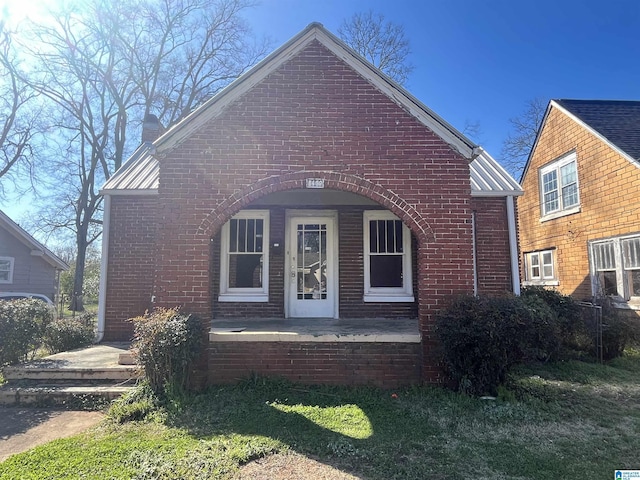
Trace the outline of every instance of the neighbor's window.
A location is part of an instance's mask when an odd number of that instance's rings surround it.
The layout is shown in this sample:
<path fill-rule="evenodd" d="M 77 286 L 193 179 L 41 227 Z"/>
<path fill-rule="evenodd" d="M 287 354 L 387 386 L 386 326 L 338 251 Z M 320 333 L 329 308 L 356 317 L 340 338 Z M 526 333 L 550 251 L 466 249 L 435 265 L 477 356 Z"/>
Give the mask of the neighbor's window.
<path fill-rule="evenodd" d="M 627 300 L 635 300 L 640 301 L 640 235 L 632 235 L 600 241 L 590 242 L 590 255 L 592 266 L 592 276 L 594 288 L 594 294 L 601 294 L 618 297 Z"/>
<path fill-rule="evenodd" d="M 220 301 L 236 301 L 257 302 L 268 301 L 268 284 L 269 212 L 265 210 L 249 210 L 240 212 L 224 225 L 222 230 L 221 253 L 221 262 Z"/>
<path fill-rule="evenodd" d="M 411 235 L 409 230 L 398 217 L 387 211 L 365 211 L 363 215 L 364 223 L 364 259 L 365 267 L 364 302 L 405 302 L 414 301 L 412 290 L 411 259 Z"/>
<path fill-rule="evenodd" d="M 526 271 L 525 282 L 529 284 L 558 285 L 554 263 L 554 249 L 525 253 L 525 261 Z"/>
<path fill-rule="evenodd" d="M 540 169 L 540 183 L 542 210 L 543 217 L 550 215 L 561 215 L 576 212 L 579 207 L 579 198 L 576 159 L 576 154 L 573 152 Z"/>
<path fill-rule="evenodd" d="M 0 283 L 9 284 L 13 282 L 13 278 L 14 258 L 12 257 L 0 257 Z"/>

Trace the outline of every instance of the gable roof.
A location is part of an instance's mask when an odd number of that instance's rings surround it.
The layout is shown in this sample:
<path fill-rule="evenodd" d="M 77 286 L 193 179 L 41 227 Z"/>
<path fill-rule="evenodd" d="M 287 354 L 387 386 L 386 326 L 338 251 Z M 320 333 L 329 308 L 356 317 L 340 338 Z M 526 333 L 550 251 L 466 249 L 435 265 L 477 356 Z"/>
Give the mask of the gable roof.
<path fill-rule="evenodd" d="M 220 92 L 168 130 L 154 142 L 158 153 L 169 150 L 207 122 L 221 113 L 225 107 L 263 80 L 267 76 L 301 51 L 314 40 L 319 42 L 396 103 L 400 105 L 462 155 L 470 160 L 475 156 L 475 144 L 387 76 L 368 62 L 362 57 L 318 23 L 312 23 L 306 28 Z"/>
<path fill-rule="evenodd" d="M 67 270 L 70 268 L 68 264 L 54 254 L 7 216 L 4 212 L 0 211 L 0 228 L 4 228 L 6 230 L 27 247 L 31 249 L 31 256 L 40 256 L 49 264 L 53 267 L 62 270 Z"/>
<path fill-rule="evenodd" d="M 106 182 L 101 190 L 101 194 L 157 194 L 159 172 L 158 155 L 168 151 L 182 142 L 202 126 L 223 112 L 225 108 L 302 50 L 314 40 L 319 42 L 347 64 L 384 94 L 440 137 L 452 148 L 472 162 L 472 193 L 482 195 L 521 195 L 522 191 L 517 183 L 492 157 L 414 97 L 402 87 L 368 62 L 318 23 L 313 23 L 267 57 L 250 70 L 168 130 L 153 142 L 141 145 L 120 169 Z"/>
<path fill-rule="evenodd" d="M 637 162 L 640 161 L 640 101 L 600 100 L 577 100 L 559 99 L 551 101 L 571 114 L 606 140 L 613 146 Z"/>

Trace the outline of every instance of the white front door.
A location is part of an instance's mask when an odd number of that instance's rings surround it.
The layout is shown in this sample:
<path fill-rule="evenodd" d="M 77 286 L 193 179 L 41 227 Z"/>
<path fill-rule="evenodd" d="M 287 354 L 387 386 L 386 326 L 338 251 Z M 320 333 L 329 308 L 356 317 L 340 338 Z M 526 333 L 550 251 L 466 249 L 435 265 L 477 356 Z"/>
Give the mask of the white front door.
<path fill-rule="evenodd" d="M 337 318 L 337 276 L 336 219 L 335 212 L 326 213 L 309 211 L 304 213 L 293 213 L 288 219 L 287 259 L 288 277 L 285 287 L 287 291 L 288 303 L 287 316 L 291 318 L 309 317 L 314 318 Z"/>

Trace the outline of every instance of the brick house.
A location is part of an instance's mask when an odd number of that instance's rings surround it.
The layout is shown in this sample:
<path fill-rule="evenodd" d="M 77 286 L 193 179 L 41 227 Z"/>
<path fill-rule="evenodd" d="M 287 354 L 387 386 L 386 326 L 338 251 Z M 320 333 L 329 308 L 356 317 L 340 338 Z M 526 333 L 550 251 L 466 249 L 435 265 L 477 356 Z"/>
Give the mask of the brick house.
<path fill-rule="evenodd" d="M 548 106 L 522 178 L 524 195 L 518 199 L 519 239 L 524 283 L 553 286 L 563 293 L 572 295 L 579 300 L 588 300 L 598 295 L 610 295 L 619 307 L 635 310 L 640 306 L 640 187 L 640 101 L 552 100 Z"/>
<path fill-rule="evenodd" d="M 312 24 L 263 61 L 153 142 L 145 142 L 105 185 L 105 227 L 99 330 L 105 341 L 131 338 L 130 318 L 155 305 L 176 306 L 212 320 L 207 353 L 208 368 L 200 369 L 203 382 L 230 382 L 253 373 L 281 375 L 300 382 L 396 385 L 440 381 L 433 327 L 435 314 L 457 294 L 519 292 L 514 200 L 521 188 L 491 157 L 318 24 Z"/>

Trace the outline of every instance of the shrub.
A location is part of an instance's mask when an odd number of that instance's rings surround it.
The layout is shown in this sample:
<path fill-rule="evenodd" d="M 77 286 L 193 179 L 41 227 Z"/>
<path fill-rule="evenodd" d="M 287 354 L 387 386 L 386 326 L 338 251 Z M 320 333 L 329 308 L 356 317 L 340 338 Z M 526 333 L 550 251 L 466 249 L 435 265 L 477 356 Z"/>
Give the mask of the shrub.
<path fill-rule="evenodd" d="M 8 301 L 0 301 L 0 365 L 15 363 L 26 360 L 31 355 L 41 346 L 44 332 L 48 324 L 53 320 L 54 312 L 49 306 L 40 300 L 32 299 L 21 299 Z"/>
<path fill-rule="evenodd" d="M 596 299 L 596 303 L 602 307 L 602 355 L 604 360 L 610 360 L 618 357 L 622 355 L 626 346 L 636 344 L 640 339 L 640 328 L 637 317 L 633 314 L 633 318 L 626 312 L 621 312 L 616 308 L 608 297 L 604 297 Z"/>
<path fill-rule="evenodd" d="M 93 315 L 85 315 L 87 314 L 73 318 L 69 317 L 54 320 L 46 327 L 43 340 L 43 344 L 51 354 L 83 347 L 90 345 L 95 339 Z"/>
<path fill-rule="evenodd" d="M 474 395 L 495 394 L 499 385 L 503 383 L 509 370 L 513 365 L 535 359 L 547 359 L 555 353 L 558 347 L 556 328 L 556 318 L 553 313 L 543 301 L 537 298 L 507 297 L 493 298 L 487 297 L 463 296 L 439 313 L 436 321 L 437 333 L 442 344 L 445 367 L 460 391 Z"/>
<path fill-rule="evenodd" d="M 178 308 L 169 309 L 159 308 L 131 320 L 134 322 L 134 341 L 132 346 L 136 355 L 138 364 L 143 368 L 150 385 L 154 392 L 159 393 L 169 390 L 184 390 L 188 387 L 191 362 L 196 359 L 202 346 L 202 325 L 199 319 L 194 316 L 180 313 Z"/>
<path fill-rule="evenodd" d="M 552 289 L 548 289 L 541 286 L 529 286 L 522 289 L 522 298 L 537 298 L 545 302 L 557 316 L 557 331 L 563 352 L 575 350 L 587 352 L 591 349 L 593 337 L 589 332 L 583 317 L 584 313 L 579 305 L 571 296 L 562 294 L 556 290 Z"/>

